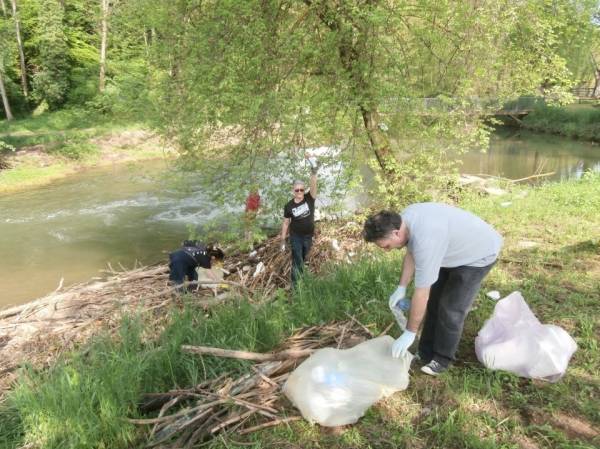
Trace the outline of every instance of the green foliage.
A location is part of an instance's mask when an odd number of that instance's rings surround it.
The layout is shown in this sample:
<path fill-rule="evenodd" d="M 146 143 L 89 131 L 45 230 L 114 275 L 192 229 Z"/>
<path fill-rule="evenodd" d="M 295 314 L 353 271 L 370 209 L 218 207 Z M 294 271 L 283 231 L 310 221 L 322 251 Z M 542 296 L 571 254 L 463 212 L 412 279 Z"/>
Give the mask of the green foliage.
<path fill-rule="evenodd" d="M 578 9 L 574 14 L 568 2 L 553 2 L 553 16 L 554 21 L 552 25 L 556 38 L 555 44 L 561 57 L 565 59 L 567 68 L 571 74 L 573 81 L 578 84 L 585 84 L 594 79 L 594 67 L 591 60 L 591 56 L 600 50 L 600 30 L 597 19 L 600 13 L 600 8 L 596 0 L 580 0 Z M 594 26 L 589 26 L 591 21 Z"/>
<path fill-rule="evenodd" d="M 62 156 L 72 160 L 81 160 L 94 154 L 98 153 L 98 147 L 84 138 L 73 138 L 49 149 L 50 153 Z"/>
<path fill-rule="evenodd" d="M 13 152 L 16 150 L 15 147 L 9 144 L 2 140 L 0 140 L 0 154 L 9 152 Z"/>
<path fill-rule="evenodd" d="M 92 101 L 98 94 L 98 81 L 97 77 L 98 69 L 96 65 L 85 67 L 75 67 L 71 70 L 69 82 L 71 88 L 67 91 L 66 103 L 74 107 L 79 107 L 86 106 L 88 102 Z"/>
<path fill-rule="evenodd" d="M 0 170 L 6 169 L 10 167 L 9 163 L 5 160 L 7 154 L 15 151 L 15 148 L 11 145 L 7 143 L 2 140 L 0 140 Z"/>
<path fill-rule="evenodd" d="M 300 163 L 305 149 L 322 145 L 335 146 L 342 151 L 337 159 L 345 164 L 342 178 L 357 180 L 357 167 L 372 158 L 387 203 L 442 196 L 449 181 L 432 175 L 449 171 L 447 145 L 465 150 L 471 141 L 484 142 L 486 131 L 464 103 L 471 98 L 494 102 L 540 91 L 561 98 L 571 85 L 589 74 L 589 52 L 598 46 L 598 32 L 590 18 L 598 10 L 594 0 L 497 3 L 476 4 L 426 0 L 417 6 L 385 2 L 359 2 L 245 1 L 201 2 L 193 0 L 159 3 L 143 0 L 110 3 L 106 92 L 98 96 L 100 4 L 95 0 L 17 0 L 29 78 L 34 93 L 27 102 L 20 92 L 18 59 L 12 17 L 0 18 L 0 30 L 9 97 L 16 115 L 45 103 L 52 109 L 67 106 L 85 107 L 105 115 L 152 118 L 165 135 L 179 144 L 184 167 L 207 166 L 206 185 L 219 201 L 242 202 L 250 175 L 271 193 L 270 203 L 279 208 L 287 190 L 283 177 L 304 174 Z M 442 115 L 404 109 L 405 100 L 416 102 L 432 96 L 449 106 Z M 405 147 L 404 142 L 416 139 L 429 142 Z M 413 186 L 389 188 L 407 183 L 406 179 L 416 180 Z M 392 159 L 380 157 L 389 149 Z M 390 114 L 403 116 L 399 121 Z"/>
<path fill-rule="evenodd" d="M 39 67 L 33 76 L 32 84 L 34 98 L 39 102 L 46 102 L 51 110 L 59 108 L 66 101 L 66 93 L 69 87 L 68 80 L 68 74 L 69 68 L 67 39 L 63 28 L 64 10 L 60 3 L 53 0 L 40 0 L 40 7 L 37 20 L 38 33 L 36 37 L 36 41 L 39 53 Z"/>
<path fill-rule="evenodd" d="M 244 216 L 237 213 L 227 213 L 220 216 L 218 220 L 212 220 L 207 223 L 202 225 L 199 229 L 192 225 L 187 226 L 189 239 L 200 239 L 209 244 L 216 244 L 222 247 L 226 247 L 230 250 L 248 251 L 252 249 L 255 243 L 259 243 L 268 237 L 267 224 L 264 218 L 257 217 L 249 223 Z M 239 238 L 247 234 L 248 238 Z"/>
<path fill-rule="evenodd" d="M 523 123 L 524 127 L 535 131 L 558 134 L 568 137 L 577 138 L 595 141 L 600 141 L 600 108 L 596 108 L 585 105 L 573 105 L 569 107 L 538 107 L 523 119 Z"/>
<path fill-rule="evenodd" d="M 137 59 L 124 62 L 114 62 L 112 65 L 112 76 L 102 94 L 96 94 L 89 100 L 85 104 L 86 108 L 92 111 L 115 117 L 130 119 L 135 119 L 148 120 L 148 115 L 152 113 L 152 106 L 148 97 L 148 89 L 146 85 L 147 79 L 147 68 L 143 60 Z"/>
<path fill-rule="evenodd" d="M 0 14 L 0 27 L 1 53 L 5 55 L 8 91 L 15 114 L 20 114 L 46 103 L 52 111 L 66 105 L 80 108 L 95 98 L 98 93 L 99 55 L 99 2 L 95 0 L 75 0 L 67 2 L 48 0 L 17 0 L 17 4 L 27 68 L 27 76 L 33 90 L 28 105 L 20 91 L 20 72 L 13 20 L 9 17 L 5 18 Z M 101 100 L 89 104 L 91 108 L 106 110 L 113 107 L 112 102 L 127 93 L 120 106 L 125 109 L 135 109 L 136 114 L 147 110 L 147 105 L 136 106 L 137 97 L 144 99 L 148 88 L 144 80 L 140 84 L 139 67 L 145 56 L 144 43 L 144 33 L 140 31 L 142 11 L 137 10 L 127 2 L 115 2 L 111 9 L 109 38 L 107 75 L 108 81 L 118 85 L 125 79 L 123 87 L 110 101 L 105 101 L 101 108 L 96 107 Z M 134 94 L 128 74 L 137 79 Z"/>
<path fill-rule="evenodd" d="M 396 201 L 410 201 L 427 183 L 432 193 L 435 189 L 433 173 L 446 172 L 446 151 L 429 151 L 437 145 L 457 146 L 464 150 L 469 142 L 486 140 L 485 130 L 462 102 L 470 97 L 501 101 L 541 89 L 552 96 L 562 96 L 573 83 L 567 62 L 566 42 L 572 43 L 582 26 L 588 32 L 593 27 L 589 19 L 594 6 L 591 2 L 563 2 L 554 10 L 544 1 L 478 4 L 431 1 L 420 2 L 419 8 L 387 2 L 275 2 L 230 0 L 223 2 L 184 2 L 162 4 L 145 18 L 158 37 L 149 50 L 152 66 L 158 68 L 152 79 L 160 127 L 167 136 L 177 141 L 185 159 L 211 166 L 206 187 L 230 185 L 226 199 L 241 202 L 247 173 L 255 174 L 265 188 L 280 188 L 272 179 L 272 167 L 262 172 L 263 159 L 281 155 L 294 165 L 308 146 L 333 145 L 343 150 L 340 157 L 350 169 L 376 155 L 381 189 L 389 193 L 383 201 L 393 204 L 393 195 L 404 195 L 403 189 L 389 189 L 410 179 L 422 179 L 420 185 L 408 188 L 408 196 Z M 401 110 L 404 98 L 420 100 L 429 97 L 441 98 L 454 108 L 452 114 L 429 114 L 425 111 Z M 425 156 L 408 151 L 400 142 L 416 138 L 437 140 L 420 146 Z M 385 116 L 400 112 L 405 117 L 398 122 Z M 582 50 L 592 44 L 584 39 L 580 41 Z M 141 10 L 151 3 L 140 0 Z M 216 145 L 217 136 L 228 140 Z"/>

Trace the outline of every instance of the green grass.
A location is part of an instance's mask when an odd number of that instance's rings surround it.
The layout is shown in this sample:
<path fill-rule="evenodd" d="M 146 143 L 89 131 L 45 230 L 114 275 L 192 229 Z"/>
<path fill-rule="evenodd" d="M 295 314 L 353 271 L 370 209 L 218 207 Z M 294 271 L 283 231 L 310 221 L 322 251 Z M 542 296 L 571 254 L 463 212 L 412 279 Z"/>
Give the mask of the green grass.
<path fill-rule="evenodd" d="M 421 448 L 519 448 L 524 440 L 530 447 L 593 448 L 600 443 L 586 435 L 577 425 L 600 428 L 600 355 L 598 348 L 600 313 L 600 175 L 588 176 L 583 181 L 553 184 L 511 193 L 509 198 L 466 196 L 461 204 L 494 224 L 506 238 L 501 260 L 486 280 L 473 311 L 467 321 L 456 366 L 436 379 L 414 372 L 409 388 L 373 406 L 357 424 L 338 435 L 302 421 L 246 436 L 222 436 L 207 445 L 214 448 L 235 448 L 239 439 L 248 448 L 369 448 L 392 447 Z M 387 310 L 387 297 L 397 282 L 401 253 L 387 254 L 376 252 L 377 257 L 366 257 L 352 264 L 332 267 L 327 275 L 306 279 L 290 303 L 280 290 L 276 299 L 258 308 L 241 299 L 211 310 L 209 317 L 190 302 L 183 312 L 173 309 L 162 333 L 149 328 L 142 312 L 136 318 L 125 318 L 118 337 L 102 336 L 76 353 L 65 356 L 50 370 L 23 370 L 19 383 L 0 411 L 0 448 L 16 448 L 28 443 L 41 448 L 126 448 L 143 446 L 144 434 L 122 418 L 139 416 L 136 404 L 142 393 L 189 386 L 225 371 L 248 371 L 247 362 L 187 355 L 179 351 L 180 344 L 197 344 L 262 351 L 270 349 L 300 326 L 345 319 L 348 311 L 364 323 L 372 323 L 381 331 L 392 319 Z M 540 321 L 561 325 L 576 339 L 579 348 L 571 361 L 567 375 L 559 383 L 549 384 L 484 369 L 474 357 L 473 339 L 493 310 L 494 302 L 485 297 L 484 292 L 494 288 L 506 294 L 519 289 Z M 550 417 L 570 416 L 574 421 L 562 428 Z M 522 242 L 536 242 L 538 246 L 525 248 Z M 506 208 L 500 205 L 508 199 L 513 203 Z"/>
<path fill-rule="evenodd" d="M 65 109 L 60 111 L 43 113 L 39 115 L 12 121 L 4 121 L 0 122 L 0 134 L 13 133 L 25 133 L 42 132 L 61 131 L 67 129 L 82 129 L 89 128 L 101 122 L 108 121 L 107 117 L 95 115 L 83 109 Z"/>
<path fill-rule="evenodd" d="M 73 172 L 73 168 L 70 168 L 64 164 L 56 164 L 45 167 L 29 166 L 27 165 L 7 170 L 0 171 L 0 193 L 36 186 L 61 178 Z"/>
<path fill-rule="evenodd" d="M 199 344 L 264 351 L 273 347 L 296 327 L 345 317 L 344 311 L 363 311 L 372 319 L 383 321 L 388 318 L 383 308 L 372 307 L 363 301 L 371 295 L 384 295 L 383 286 L 392 281 L 381 277 L 381 261 L 361 264 L 359 271 L 350 266 L 339 270 L 328 277 L 314 280 L 303 287 L 299 297 L 290 305 L 281 294 L 281 299 L 258 309 L 243 301 L 217 308 L 208 319 L 204 313 L 191 305 L 183 312 L 173 310 L 166 330 L 156 339 L 146 339 L 143 318 L 124 320 L 119 338 L 101 337 L 84 350 L 65 358 L 50 370 L 39 372 L 29 369 L 23 371 L 20 383 L 8 400 L 9 416 L 14 420 L 14 410 L 18 410 L 21 432 L 18 436 L 19 444 L 32 443 L 40 447 L 74 448 L 85 447 L 126 448 L 137 438 L 136 429 L 122 420 L 123 416 L 136 417 L 136 403 L 143 392 L 161 391 L 176 386 L 192 385 L 227 370 L 243 370 L 246 363 L 208 357 L 203 359 L 181 353 L 179 349 L 181 344 Z M 7 447 L 14 443 L 15 426 L 0 426 L 0 439 L 13 440 Z M 352 282 L 352 286 L 341 303 L 336 286 Z M 372 289 L 374 283 L 382 287 Z"/>
<path fill-rule="evenodd" d="M 116 160 L 103 160 L 95 145 L 87 142 L 81 143 L 70 143 L 53 149 L 48 153 L 56 157 L 48 166 L 39 166 L 32 163 L 26 163 L 10 169 L 0 170 L 0 194 L 12 192 L 41 186 L 74 173 L 85 167 L 100 166 L 117 162 L 133 162 L 166 157 L 162 148 L 140 150 L 131 148 L 119 148 L 114 151 L 123 157 Z"/>
<path fill-rule="evenodd" d="M 0 140 L 17 148 L 36 145 L 63 144 L 75 139 L 87 139 L 115 130 L 119 130 L 138 126 L 142 123 L 137 120 L 119 118 L 95 112 L 76 108 L 44 113 L 38 116 L 11 121 L 0 121 Z"/>
<path fill-rule="evenodd" d="M 569 137 L 595 141 L 600 141 L 600 108 L 587 105 L 572 105 L 565 107 L 538 107 L 524 118 L 522 122 L 525 128 L 536 131 L 563 135 Z"/>
<path fill-rule="evenodd" d="M 80 168 L 121 161 L 133 161 L 165 157 L 161 148 L 130 148 L 114 145 L 115 158 L 102 158 L 98 147 L 91 139 L 113 132 L 139 128 L 142 124 L 138 121 L 90 112 L 79 109 L 68 109 L 10 122 L 0 122 L 0 159 L 7 163 L 9 168 L 0 170 L 0 194 L 46 184 L 75 172 Z M 18 148 L 36 146 L 31 149 L 24 149 L 17 158 L 11 157 Z"/>

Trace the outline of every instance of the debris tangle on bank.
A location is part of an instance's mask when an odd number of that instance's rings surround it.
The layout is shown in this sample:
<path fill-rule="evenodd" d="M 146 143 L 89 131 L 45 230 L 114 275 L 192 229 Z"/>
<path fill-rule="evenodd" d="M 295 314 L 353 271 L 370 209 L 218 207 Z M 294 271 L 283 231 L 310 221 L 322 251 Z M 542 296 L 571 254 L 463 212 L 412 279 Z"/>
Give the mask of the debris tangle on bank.
<path fill-rule="evenodd" d="M 322 347 L 350 348 L 374 336 L 368 328 L 353 317 L 348 321 L 304 328 L 298 331 L 284 342 L 275 352 L 269 354 L 189 346 L 185 346 L 181 349 L 198 357 L 219 356 L 262 361 L 251 367 L 250 373 L 236 377 L 230 374 L 223 374 L 213 379 L 206 380 L 192 388 L 145 395 L 139 409 L 144 413 L 158 412 L 155 418 L 128 420 L 134 424 L 150 426 L 147 447 L 180 448 L 192 447 L 196 444 L 207 441 L 219 434 L 244 435 L 255 431 L 301 419 L 300 415 L 282 396 L 282 388 L 290 374 L 309 354 Z"/>
<path fill-rule="evenodd" d="M 17 367 L 25 361 L 37 367 L 48 366 L 61 352 L 71 349 L 102 329 L 116 329 L 123 313 L 139 310 L 153 312 L 157 321 L 164 320 L 163 308 L 182 303 L 174 288 L 168 284 L 168 264 L 147 267 L 138 267 L 132 270 L 116 271 L 110 266 L 102 278 L 95 278 L 90 282 L 57 289 L 46 296 L 26 304 L 0 310 L 0 395 L 9 388 L 13 381 Z M 260 244 L 252 252 L 231 254 L 225 259 L 224 280 L 216 284 L 190 285 L 191 295 L 197 299 L 197 304 L 207 308 L 222 302 L 241 293 L 249 297 L 260 292 L 262 297 L 269 296 L 276 288 L 287 288 L 289 284 L 291 259 L 289 249 L 282 253 L 279 238 L 273 237 Z M 308 263 L 310 271 L 319 272 L 327 261 L 348 262 L 358 252 L 362 243 L 356 223 L 350 222 L 340 226 L 332 222 L 322 225 L 323 231 L 315 237 Z"/>

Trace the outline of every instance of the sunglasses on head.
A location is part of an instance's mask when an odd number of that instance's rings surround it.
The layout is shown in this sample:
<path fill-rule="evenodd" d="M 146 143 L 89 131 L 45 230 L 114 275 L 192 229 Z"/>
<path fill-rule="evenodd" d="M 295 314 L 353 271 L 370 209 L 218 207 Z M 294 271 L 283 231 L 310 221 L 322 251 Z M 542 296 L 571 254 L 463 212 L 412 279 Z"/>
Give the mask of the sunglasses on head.
<path fill-rule="evenodd" d="M 304 192 L 305 189 L 303 188 L 298 188 L 294 189 L 294 192 Z"/>

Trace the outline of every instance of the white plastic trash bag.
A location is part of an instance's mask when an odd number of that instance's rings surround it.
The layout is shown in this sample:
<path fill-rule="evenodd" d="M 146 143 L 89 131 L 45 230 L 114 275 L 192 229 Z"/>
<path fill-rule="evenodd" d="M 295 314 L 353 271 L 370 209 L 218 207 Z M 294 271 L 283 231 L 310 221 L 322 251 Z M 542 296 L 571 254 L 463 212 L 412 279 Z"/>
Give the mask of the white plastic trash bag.
<path fill-rule="evenodd" d="M 557 382 L 565 373 L 570 359 L 577 348 L 576 342 L 565 330 L 558 326 L 541 323 L 532 312 L 519 292 L 514 292 L 497 302 L 491 318 L 487 320 L 475 340 L 475 350 L 479 361 L 488 368 L 505 370 L 523 377 L 542 379 L 551 382 Z"/>
<path fill-rule="evenodd" d="M 316 422 L 324 426 L 337 426 L 355 423 L 373 403 L 397 391 L 406 389 L 409 383 L 408 372 L 413 355 L 407 352 L 405 357 L 396 359 L 391 356 L 394 339 L 389 336 L 382 336 L 362 343 L 352 348 L 343 350 L 328 348 L 317 350 L 292 373 L 283 388 L 285 394 L 301 412 L 304 418 L 311 422 Z"/>

